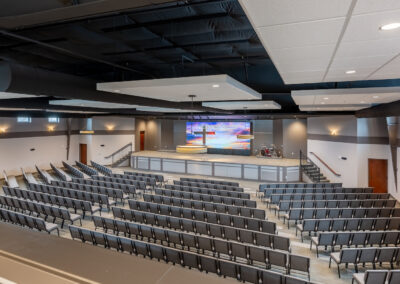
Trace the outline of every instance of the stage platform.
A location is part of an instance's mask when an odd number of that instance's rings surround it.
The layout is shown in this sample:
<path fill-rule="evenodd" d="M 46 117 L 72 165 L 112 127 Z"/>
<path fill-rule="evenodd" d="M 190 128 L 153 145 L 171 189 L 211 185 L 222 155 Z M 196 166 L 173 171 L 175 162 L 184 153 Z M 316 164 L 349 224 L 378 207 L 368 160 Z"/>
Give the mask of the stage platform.
<path fill-rule="evenodd" d="M 216 177 L 240 179 L 267 182 L 294 182 L 299 181 L 299 159 L 282 159 L 260 158 L 253 156 L 220 155 L 216 154 L 186 154 L 173 152 L 159 151 L 142 151 L 132 154 L 131 160 L 131 164 L 134 169 L 141 170 L 200 175 Z"/>

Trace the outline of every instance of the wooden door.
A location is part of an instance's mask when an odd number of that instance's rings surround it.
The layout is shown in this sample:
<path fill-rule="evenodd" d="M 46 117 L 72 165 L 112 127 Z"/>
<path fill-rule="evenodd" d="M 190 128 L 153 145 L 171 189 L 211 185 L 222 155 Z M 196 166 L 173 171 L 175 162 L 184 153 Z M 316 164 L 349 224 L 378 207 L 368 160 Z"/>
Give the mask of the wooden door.
<path fill-rule="evenodd" d="M 373 187 L 374 189 L 374 193 L 387 193 L 388 191 L 388 161 L 385 159 L 368 159 L 368 183 L 369 187 Z"/>
<path fill-rule="evenodd" d="M 80 162 L 84 164 L 87 164 L 87 144 L 79 144 L 79 150 Z"/>
<path fill-rule="evenodd" d="M 140 131 L 140 151 L 144 151 L 145 149 L 145 131 Z"/>

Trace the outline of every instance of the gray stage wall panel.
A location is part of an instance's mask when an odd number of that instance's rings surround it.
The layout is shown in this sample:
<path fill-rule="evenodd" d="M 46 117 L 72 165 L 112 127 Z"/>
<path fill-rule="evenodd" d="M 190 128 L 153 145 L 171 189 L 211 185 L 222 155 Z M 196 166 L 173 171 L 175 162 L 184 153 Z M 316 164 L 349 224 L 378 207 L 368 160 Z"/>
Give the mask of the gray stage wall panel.
<path fill-rule="evenodd" d="M 186 160 L 168 159 L 162 159 L 163 163 L 162 168 L 163 166 L 163 171 L 179 173 L 185 173 L 187 172 L 186 165 Z"/>
<path fill-rule="evenodd" d="M 243 178 L 245 179 L 254 180 L 258 180 L 259 178 L 259 166 L 255 165 L 244 165 L 243 174 Z"/>
<path fill-rule="evenodd" d="M 242 164 L 238 164 L 220 163 L 215 163 L 214 166 L 214 176 L 225 177 L 240 179 L 242 178 Z"/>
<path fill-rule="evenodd" d="M 150 170 L 155 171 L 161 171 L 161 158 L 150 158 Z"/>
<path fill-rule="evenodd" d="M 212 170 L 213 166 L 211 162 L 207 162 L 193 161 L 188 160 L 187 163 L 187 173 L 189 174 L 200 175 L 204 175 L 211 176 L 212 174 Z"/>
<path fill-rule="evenodd" d="M 153 158 L 138 156 L 132 156 L 132 168 L 139 170 L 149 170 L 157 172 L 164 172 L 188 174 L 208 176 L 249 180 L 263 182 L 297 182 L 300 180 L 299 171 L 299 167 L 295 166 L 288 167 L 278 166 L 268 166 L 251 164 L 229 163 L 176 159 L 162 158 Z"/>
<path fill-rule="evenodd" d="M 299 180 L 299 175 L 300 175 L 299 171 L 299 167 L 286 167 L 286 181 L 289 182 L 295 182 Z"/>

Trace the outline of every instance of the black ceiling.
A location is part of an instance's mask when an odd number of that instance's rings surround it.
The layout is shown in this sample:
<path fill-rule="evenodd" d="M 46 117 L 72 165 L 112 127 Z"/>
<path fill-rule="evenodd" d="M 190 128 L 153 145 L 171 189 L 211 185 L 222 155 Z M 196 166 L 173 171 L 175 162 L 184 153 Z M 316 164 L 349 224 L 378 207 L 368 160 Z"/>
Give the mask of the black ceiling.
<path fill-rule="evenodd" d="M 285 85 L 261 43 L 237 0 L 193 0 L 173 2 L 126 11 L 127 10 L 92 16 L 84 19 L 65 21 L 61 23 L 54 23 L 4 30 L 0 38 L 0 58 L 6 61 L 87 78 L 98 82 L 220 74 L 228 74 L 238 80 L 264 94 L 264 99 L 275 100 L 283 106 L 281 113 L 299 113 L 298 109 L 290 97 L 290 90 L 301 89 L 347 87 L 390 86 L 400 85 L 400 80 L 369 81 L 296 85 Z M 0 12 L 0 17 L 18 15 L 22 13 L 43 11 L 47 9 L 67 7 L 72 5 L 85 4 L 94 1 L 70 0 L 47 0 L 45 1 L 34 1 L 36 6 L 12 5 Z"/>

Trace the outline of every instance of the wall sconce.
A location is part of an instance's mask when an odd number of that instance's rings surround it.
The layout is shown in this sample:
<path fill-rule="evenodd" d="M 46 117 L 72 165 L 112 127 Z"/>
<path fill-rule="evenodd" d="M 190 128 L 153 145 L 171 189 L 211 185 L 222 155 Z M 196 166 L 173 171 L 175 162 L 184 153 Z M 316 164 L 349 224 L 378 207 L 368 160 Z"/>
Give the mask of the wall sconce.
<path fill-rule="evenodd" d="M 330 132 L 331 135 L 334 136 L 338 135 L 338 133 L 337 129 L 332 129 Z"/>
<path fill-rule="evenodd" d="M 108 131 L 113 131 L 115 129 L 115 125 L 111 124 L 108 124 L 106 125 L 105 126 Z"/>
<path fill-rule="evenodd" d="M 54 131 L 56 126 L 54 125 L 48 125 L 47 128 L 49 132 L 53 132 Z"/>
<path fill-rule="evenodd" d="M 0 134 L 6 133 L 7 129 L 7 127 L 0 127 Z"/>

